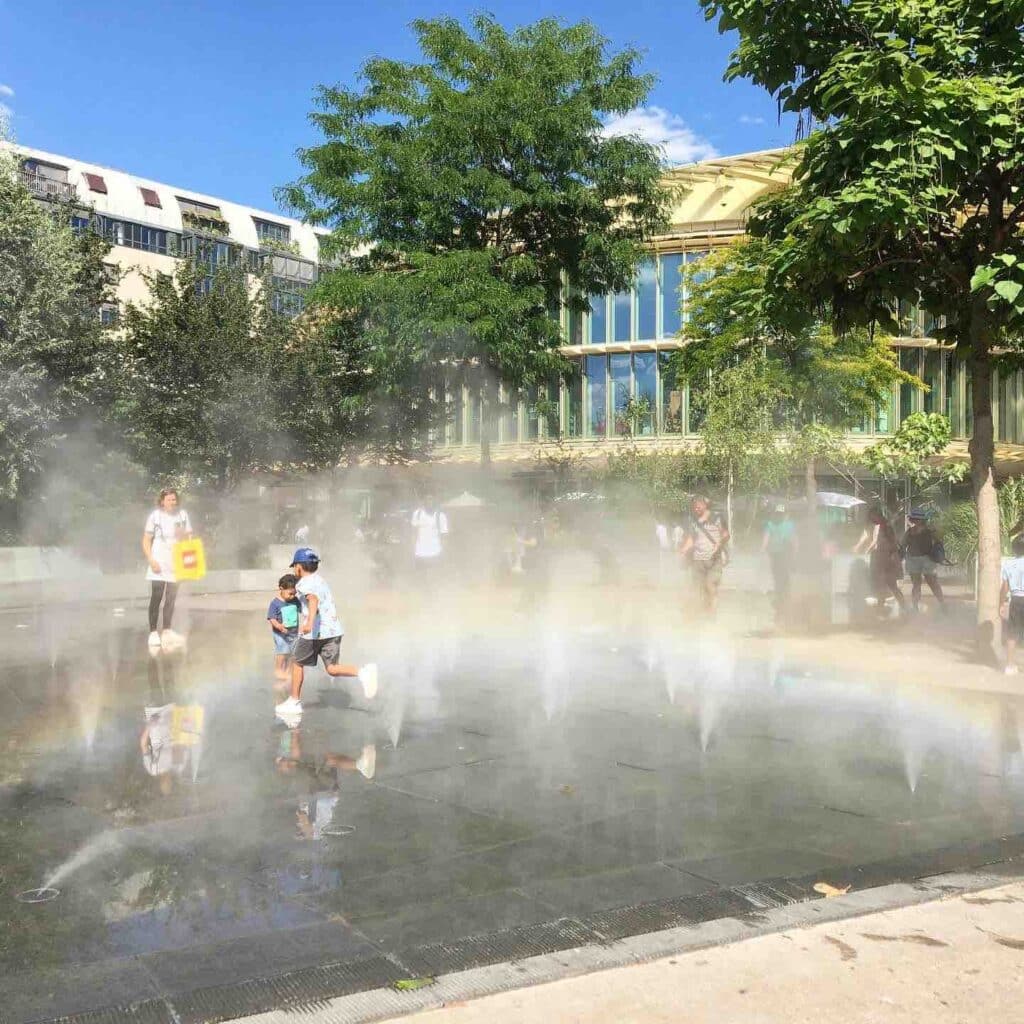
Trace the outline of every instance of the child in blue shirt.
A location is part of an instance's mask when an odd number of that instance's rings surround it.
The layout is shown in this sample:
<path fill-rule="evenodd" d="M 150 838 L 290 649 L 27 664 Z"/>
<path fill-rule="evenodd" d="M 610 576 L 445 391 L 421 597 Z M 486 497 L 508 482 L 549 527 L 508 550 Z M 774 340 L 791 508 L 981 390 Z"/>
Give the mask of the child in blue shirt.
<path fill-rule="evenodd" d="M 289 661 L 294 643 L 298 636 L 299 619 L 301 606 L 296 594 L 297 577 L 289 573 L 280 578 L 278 584 L 278 596 L 270 602 L 267 613 L 267 618 L 272 631 L 275 655 L 275 676 L 280 680 L 287 680 L 289 676 Z"/>

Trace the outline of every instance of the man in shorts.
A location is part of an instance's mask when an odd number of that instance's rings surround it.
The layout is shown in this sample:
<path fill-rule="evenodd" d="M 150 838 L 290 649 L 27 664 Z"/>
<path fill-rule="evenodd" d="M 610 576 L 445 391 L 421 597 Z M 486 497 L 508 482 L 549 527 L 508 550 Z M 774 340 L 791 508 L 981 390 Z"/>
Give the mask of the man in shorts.
<path fill-rule="evenodd" d="M 1006 657 L 1005 674 L 1016 675 L 1019 671 L 1016 661 L 1016 653 L 1018 645 L 1024 633 L 1024 534 L 1012 540 L 1012 557 L 1002 559 L 1001 571 L 1002 580 L 1001 589 L 1001 613 L 1005 621 L 1006 647 Z"/>
<path fill-rule="evenodd" d="M 718 593 L 722 578 L 729 532 L 719 517 L 713 515 L 707 498 L 699 496 L 694 498 L 691 505 L 692 523 L 680 546 L 680 555 L 684 557 L 691 556 L 695 581 L 707 615 L 712 617 L 717 610 Z"/>
<path fill-rule="evenodd" d="M 375 697 L 378 688 L 376 664 L 368 664 L 362 667 L 340 663 L 340 650 L 344 630 L 337 612 L 330 585 L 318 572 L 320 560 L 316 552 L 309 548 L 304 547 L 296 550 L 291 567 L 298 579 L 295 589 L 301 608 L 298 637 L 292 649 L 291 694 L 286 700 L 276 706 L 275 711 L 282 717 L 294 717 L 302 714 L 301 693 L 304 681 L 304 668 L 315 666 L 320 659 L 326 671 L 331 677 L 355 677 L 360 679 L 366 700 Z"/>
<path fill-rule="evenodd" d="M 922 581 L 927 583 L 941 610 L 945 610 L 945 599 L 938 577 L 938 562 L 936 554 L 941 552 L 941 545 L 934 531 L 928 523 L 928 515 L 923 509 L 913 509 L 908 516 L 908 528 L 901 546 L 901 553 L 904 557 L 905 571 L 910 575 L 912 583 L 912 605 L 915 612 L 920 612 L 922 589 Z"/>

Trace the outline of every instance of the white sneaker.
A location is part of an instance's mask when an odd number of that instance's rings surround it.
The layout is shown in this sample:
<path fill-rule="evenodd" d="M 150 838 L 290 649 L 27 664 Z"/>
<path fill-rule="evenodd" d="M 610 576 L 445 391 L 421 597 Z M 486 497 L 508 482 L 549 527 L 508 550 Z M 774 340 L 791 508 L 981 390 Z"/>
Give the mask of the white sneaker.
<path fill-rule="evenodd" d="M 356 764 L 358 770 L 366 779 L 373 779 L 375 773 L 376 755 L 376 750 L 373 744 L 364 746 L 361 756 L 357 759 Z"/>
<path fill-rule="evenodd" d="M 1008 676 L 1019 675 L 1019 669 L 1016 664 L 1007 664 L 1004 669 L 1004 674 Z"/>
<path fill-rule="evenodd" d="M 152 631 L 149 635 L 148 642 L 148 646 L 152 648 L 157 648 L 161 646 L 161 638 L 160 633 L 156 631 Z"/>
<path fill-rule="evenodd" d="M 378 691 L 378 669 L 376 663 L 371 663 L 359 668 L 358 677 L 363 687 L 364 697 L 371 701 L 376 695 Z"/>
<path fill-rule="evenodd" d="M 275 706 L 275 712 L 280 715 L 298 715 L 302 713 L 303 707 L 301 701 L 289 696 L 286 700 Z"/>
<path fill-rule="evenodd" d="M 185 642 L 185 637 L 170 629 L 164 629 L 161 635 L 161 644 L 165 647 L 177 647 L 184 646 Z"/>

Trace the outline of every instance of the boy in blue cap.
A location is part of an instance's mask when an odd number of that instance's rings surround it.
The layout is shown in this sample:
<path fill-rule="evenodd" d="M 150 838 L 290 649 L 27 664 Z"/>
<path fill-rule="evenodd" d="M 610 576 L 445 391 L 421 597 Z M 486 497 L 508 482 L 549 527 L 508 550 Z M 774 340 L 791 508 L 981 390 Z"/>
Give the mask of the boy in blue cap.
<path fill-rule="evenodd" d="M 316 665 L 318 659 L 322 661 L 326 672 L 333 677 L 356 677 L 361 682 L 365 699 L 374 699 L 378 688 L 376 664 L 370 664 L 360 667 L 340 663 L 340 648 L 344 630 L 338 615 L 330 586 L 318 572 L 320 559 L 316 552 L 306 546 L 296 550 L 291 567 L 298 579 L 295 592 L 300 602 L 302 615 L 297 638 L 292 649 L 291 694 L 286 700 L 276 706 L 275 711 L 282 716 L 294 716 L 302 713 L 301 692 L 304 680 L 304 667 Z"/>

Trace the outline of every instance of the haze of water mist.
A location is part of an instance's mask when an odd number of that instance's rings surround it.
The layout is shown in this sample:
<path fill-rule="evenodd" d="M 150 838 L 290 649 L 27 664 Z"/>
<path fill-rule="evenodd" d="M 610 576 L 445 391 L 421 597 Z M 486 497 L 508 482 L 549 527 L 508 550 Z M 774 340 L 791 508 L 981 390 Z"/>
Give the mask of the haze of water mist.
<path fill-rule="evenodd" d="M 800 674 L 787 666 L 783 641 L 773 646 L 769 665 L 744 666 L 737 651 L 736 636 L 770 622 L 767 601 L 759 594 L 744 595 L 745 614 L 712 625 L 697 619 L 693 605 L 680 597 L 684 574 L 674 565 L 667 586 L 659 586 L 653 522 L 644 515 L 618 521 L 607 537 L 589 534 L 596 521 L 566 527 L 539 550 L 548 583 L 542 587 L 536 570 L 517 580 L 504 573 L 512 523 L 536 515 L 532 496 L 505 486 L 497 490 L 497 502 L 480 510 L 449 512 L 451 557 L 440 577 L 421 577 L 410 571 L 412 531 L 400 532 L 397 573 L 383 578 L 368 549 L 354 539 L 355 524 L 347 510 L 327 502 L 299 507 L 294 524 L 310 519 L 312 545 L 323 554 L 322 574 L 331 583 L 347 632 L 343 657 L 380 665 L 381 693 L 375 712 L 394 749 L 401 747 L 409 721 L 426 722 L 444 713 L 447 677 L 457 670 L 471 673 L 480 689 L 497 679 L 534 699 L 533 707 L 507 703 L 524 750 L 553 742 L 595 698 L 594 679 L 610 671 L 622 673 L 615 683 L 626 693 L 654 685 L 664 696 L 665 714 L 692 715 L 694 739 L 702 756 L 714 758 L 717 733 L 754 703 L 836 702 L 830 712 L 819 711 L 812 724 L 818 739 L 845 731 L 845 715 L 859 703 L 885 704 L 911 797 L 917 791 L 929 751 L 937 746 L 962 751 L 986 742 L 958 725 L 955 714 L 925 710 L 919 697 L 895 691 L 886 699 L 876 689 L 821 682 L 798 695 L 787 679 Z M 86 751 L 94 747 L 105 704 L 117 690 L 121 645 L 145 642 L 144 571 L 138 545 L 145 510 L 134 509 L 98 525 L 120 549 L 133 552 L 139 599 L 121 628 L 108 630 L 108 665 L 75 667 L 70 677 L 69 693 Z M 211 717 L 240 699 L 265 702 L 270 723 L 273 699 L 262 609 L 252 611 L 252 635 L 261 637 L 234 665 L 203 651 L 194 652 L 204 706 Z M 133 843 L 160 844 L 156 831 L 121 828 L 96 834 L 51 873 L 44 886 L 56 888 L 84 867 Z M 63 657 L 68 627 L 40 609 L 46 653 L 54 671 Z M 231 519 L 236 499 L 224 494 L 220 511 L 253 543 L 290 542 Z M 418 497 L 414 483 L 374 496 L 403 510 L 406 521 Z M 618 582 L 610 582 L 601 543 L 619 553 Z M 177 627 L 188 630 L 188 591 L 202 593 L 200 584 L 185 588 Z M 236 782 L 240 809 L 254 796 L 241 769 Z M 265 676 L 266 693 L 240 689 L 243 677 Z M 356 471 L 339 481 L 354 491 L 366 484 L 367 475 Z M 303 482 L 307 489 L 339 485 L 335 475 Z M 325 683 L 318 670 L 309 674 L 310 692 Z M 443 502 L 456 488 L 431 485 Z M 213 568 L 224 567 L 214 545 L 209 552 Z M 203 782 L 197 757 L 192 783 Z M 756 557 L 761 579 L 768 580 L 760 555 Z M 267 581 L 288 568 L 274 565 Z M 274 596 L 273 581 L 261 601 Z"/>

